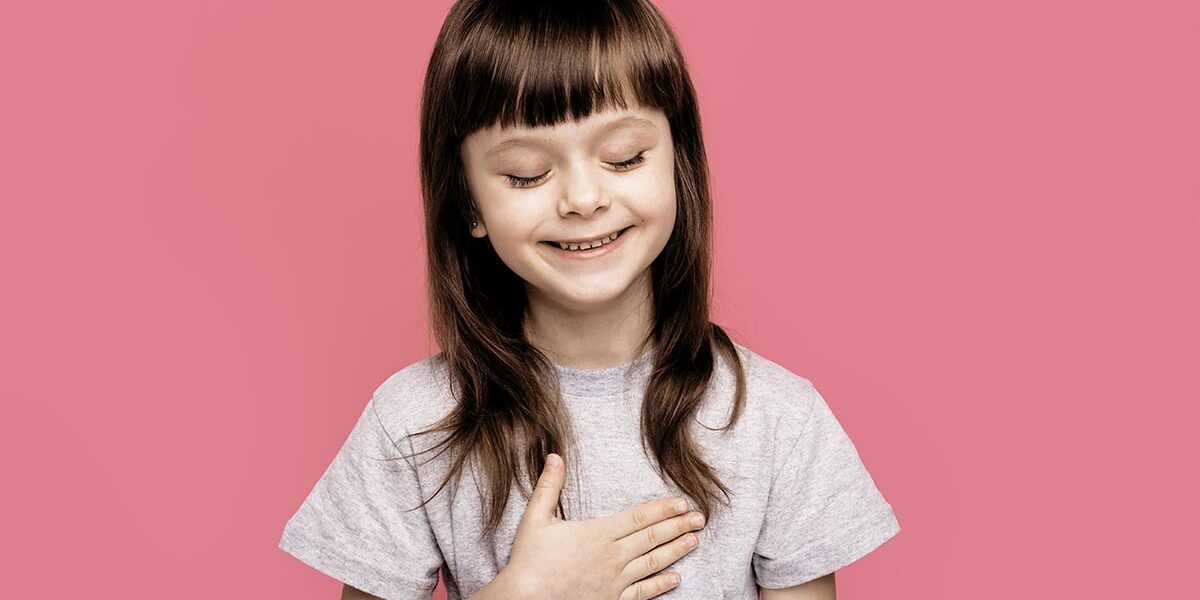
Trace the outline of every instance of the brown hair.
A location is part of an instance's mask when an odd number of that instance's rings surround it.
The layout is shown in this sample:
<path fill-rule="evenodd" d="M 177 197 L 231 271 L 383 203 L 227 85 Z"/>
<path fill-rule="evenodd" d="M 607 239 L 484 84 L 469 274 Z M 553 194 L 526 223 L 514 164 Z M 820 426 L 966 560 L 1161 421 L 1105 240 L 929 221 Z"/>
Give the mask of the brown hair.
<path fill-rule="evenodd" d="M 484 534 L 494 533 L 504 512 L 514 478 L 528 498 L 550 451 L 571 462 L 573 437 L 550 359 L 526 339 L 524 325 L 527 303 L 523 281 L 502 262 L 490 245 L 469 235 L 473 209 L 460 154 L 461 143 L 470 133 L 494 124 L 540 126 L 583 118 L 600 108 L 628 107 L 630 101 L 665 112 L 673 136 L 677 214 L 670 240 L 652 263 L 653 327 L 638 349 L 654 348 L 653 365 L 641 411 L 642 450 L 651 450 L 661 476 L 668 477 L 710 518 L 719 489 L 728 499 L 729 491 L 701 456 L 688 428 L 714 374 L 718 351 L 729 359 L 736 374 L 736 401 L 726 431 L 736 423 L 744 405 L 745 375 L 735 344 L 721 327 L 709 321 L 712 213 L 707 165 L 695 92 L 675 35 L 661 14 L 648 0 L 551 1 L 458 0 L 449 11 L 432 52 L 425 79 L 420 112 L 420 173 L 424 206 L 430 326 L 441 347 L 457 402 L 454 410 L 429 429 L 414 435 L 448 432 L 433 448 L 454 449 L 451 470 L 433 497 L 469 463 L 480 462 L 491 482 Z M 561 497 L 558 514 L 566 519 Z"/>

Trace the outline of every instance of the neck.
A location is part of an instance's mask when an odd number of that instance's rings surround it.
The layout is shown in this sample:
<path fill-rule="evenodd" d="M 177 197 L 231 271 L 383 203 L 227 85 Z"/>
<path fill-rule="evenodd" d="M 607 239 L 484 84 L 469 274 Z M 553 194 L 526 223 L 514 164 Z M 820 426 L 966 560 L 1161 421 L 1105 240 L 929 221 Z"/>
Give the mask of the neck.
<path fill-rule="evenodd" d="M 525 321 L 526 336 L 533 345 L 544 352 L 557 364 L 580 369 L 603 369 L 631 362 L 645 351 L 640 344 L 650 334 L 654 318 L 649 268 L 625 292 L 608 302 L 583 307 L 566 305 L 548 298 L 531 288 L 528 292 L 529 306 Z"/>

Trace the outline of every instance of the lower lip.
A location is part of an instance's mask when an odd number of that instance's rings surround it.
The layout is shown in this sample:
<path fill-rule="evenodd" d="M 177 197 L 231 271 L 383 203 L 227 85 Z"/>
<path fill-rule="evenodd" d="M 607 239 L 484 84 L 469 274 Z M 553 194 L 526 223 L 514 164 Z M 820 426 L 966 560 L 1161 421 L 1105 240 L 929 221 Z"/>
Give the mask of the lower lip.
<path fill-rule="evenodd" d="M 614 240 L 598 247 L 594 247 L 587 250 L 564 250 L 558 244 L 551 242 L 541 242 L 540 244 L 545 246 L 556 254 L 568 259 L 587 259 L 602 256 L 613 251 L 623 242 L 632 226 L 629 226 L 621 232 L 619 236 Z"/>

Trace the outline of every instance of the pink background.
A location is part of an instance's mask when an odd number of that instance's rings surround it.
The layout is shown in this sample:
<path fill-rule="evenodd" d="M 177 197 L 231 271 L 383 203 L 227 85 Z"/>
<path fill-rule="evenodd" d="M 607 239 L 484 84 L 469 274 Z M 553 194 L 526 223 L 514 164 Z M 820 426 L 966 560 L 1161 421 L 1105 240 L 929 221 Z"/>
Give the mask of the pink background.
<path fill-rule="evenodd" d="M 681 36 L 701 99 L 716 200 L 716 319 L 752 349 L 813 380 L 826 396 L 903 525 L 901 534 L 838 575 L 841 598 L 1179 597 L 1195 585 L 1197 403 L 1200 399 L 1200 4 L 1175 1 L 659 2 Z M 375 385 L 431 349 L 424 322 L 416 145 L 419 84 L 448 2 L 116 1 L 9 2 L 0 11 L 0 244 L 3 284 L 3 523 L 3 597 L 334 598 L 341 586 L 276 548 L 282 527 L 326 467 Z"/>

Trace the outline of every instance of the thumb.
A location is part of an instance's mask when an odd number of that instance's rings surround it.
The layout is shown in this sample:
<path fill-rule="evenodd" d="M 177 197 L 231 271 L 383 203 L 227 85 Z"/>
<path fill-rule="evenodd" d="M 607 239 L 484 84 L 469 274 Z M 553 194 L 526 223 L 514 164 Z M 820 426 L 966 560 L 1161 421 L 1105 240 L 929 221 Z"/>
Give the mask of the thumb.
<path fill-rule="evenodd" d="M 527 516 L 543 521 L 552 520 L 556 514 L 560 494 L 565 476 L 565 470 L 561 456 L 551 452 L 547 457 L 543 470 L 537 482 L 527 509 Z"/>

